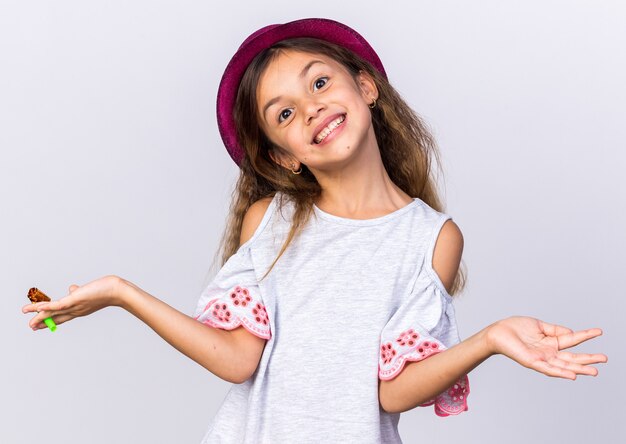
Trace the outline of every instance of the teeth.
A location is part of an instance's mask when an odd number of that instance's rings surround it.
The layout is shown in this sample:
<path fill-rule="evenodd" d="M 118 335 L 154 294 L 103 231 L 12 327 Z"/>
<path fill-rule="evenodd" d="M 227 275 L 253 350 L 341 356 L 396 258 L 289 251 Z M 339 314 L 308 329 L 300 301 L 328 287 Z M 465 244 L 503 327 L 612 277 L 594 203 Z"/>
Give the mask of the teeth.
<path fill-rule="evenodd" d="M 322 141 L 337 127 L 345 120 L 345 116 L 342 116 L 337 119 L 333 121 L 321 131 L 318 134 L 315 138 L 315 143 L 319 144 Z"/>

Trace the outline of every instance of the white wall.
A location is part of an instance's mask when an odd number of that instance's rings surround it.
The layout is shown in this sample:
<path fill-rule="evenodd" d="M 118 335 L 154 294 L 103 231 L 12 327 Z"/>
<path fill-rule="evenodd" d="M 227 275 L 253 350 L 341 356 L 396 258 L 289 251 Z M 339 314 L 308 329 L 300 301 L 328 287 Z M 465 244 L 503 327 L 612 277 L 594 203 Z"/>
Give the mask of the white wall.
<path fill-rule="evenodd" d="M 215 96 L 222 70 L 245 36 L 263 25 L 314 16 L 334 18 L 358 30 L 378 51 L 392 83 L 432 126 L 443 153 L 447 210 L 464 232 L 469 281 L 467 292 L 455 304 L 463 339 L 500 318 L 520 313 L 577 329 L 602 327 L 604 335 L 573 350 L 608 354 L 610 363 L 598 365 L 599 375 L 572 381 L 547 377 L 497 355 L 471 372 L 470 411 L 456 417 L 439 418 L 427 407 L 403 414 L 399 429 L 406 442 L 539 443 L 624 442 L 626 435 L 621 415 L 624 366 L 623 344 L 625 220 L 626 76 L 626 5 L 618 1 L 272 2 L 133 1 L 3 1 L 0 5 L 0 284 L 2 364 L 0 368 L 0 442 L 19 444 L 43 438 L 48 443 L 198 443 L 229 386 L 178 352 L 133 317 L 116 308 L 62 325 L 54 335 L 46 330 L 32 332 L 22 311 L 28 288 L 36 286 L 58 299 L 66 294 L 69 284 L 83 284 L 107 274 L 118 274 L 184 312 L 192 313 L 218 241 L 237 169 L 221 143 L 215 121 Z"/>

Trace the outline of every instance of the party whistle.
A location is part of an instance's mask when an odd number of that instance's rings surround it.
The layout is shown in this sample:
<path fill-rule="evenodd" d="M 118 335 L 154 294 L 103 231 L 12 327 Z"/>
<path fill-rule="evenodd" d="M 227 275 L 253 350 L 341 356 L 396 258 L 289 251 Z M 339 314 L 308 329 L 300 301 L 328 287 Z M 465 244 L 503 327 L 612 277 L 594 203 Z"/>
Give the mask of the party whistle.
<path fill-rule="evenodd" d="M 43 302 L 48 302 L 52 300 L 45 294 L 36 288 L 34 287 L 29 289 L 28 294 L 28 298 L 32 303 Z M 44 318 L 44 322 L 53 333 L 57 327 L 52 318 L 49 317 L 45 319 Z"/>

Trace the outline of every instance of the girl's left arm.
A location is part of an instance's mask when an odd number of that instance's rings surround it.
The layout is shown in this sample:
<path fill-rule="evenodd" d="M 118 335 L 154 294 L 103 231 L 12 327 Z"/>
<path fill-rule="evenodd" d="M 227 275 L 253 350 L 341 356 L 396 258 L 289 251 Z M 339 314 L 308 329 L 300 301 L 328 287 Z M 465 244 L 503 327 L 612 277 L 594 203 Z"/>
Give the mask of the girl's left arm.
<path fill-rule="evenodd" d="M 393 379 L 379 381 L 379 400 L 383 409 L 391 413 L 397 413 L 409 410 L 433 399 L 446 390 L 481 363 L 494 354 L 502 354 L 523 366 L 553 377 L 576 379 L 576 374 L 597 375 L 597 368 L 585 364 L 608 362 L 605 354 L 585 354 L 560 351 L 602 334 L 602 330 L 598 328 L 576 331 L 559 325 L 547 323 L 535 318 L 522 316 L 514 316 L 495 322 L 463 341 L 417 362 L 406 362 L 403 370 Z M 436 242 L 433 255 L 433 268 L 448 291 L 451 287 L 459 265 L 463 248 L 463 239 L 461 231 L 453 221 L 449 220 L 443 226 Z"/>
<path fill-rule="evenodd" d="M 587 364 L 608 362 L 608 357 L 603 354 L 592 354 L 565 352 L 560 350 L 572 347 L 602 334 L 602 330 L 598 327 L 575 332 L 567 327 L 547 323 L 531 317 L 514 316 L 495 322 L 462 342 L 418 362 L 407 362 L 402 372 L 392 380 L 379 382 L 379 399 L 383 410 L 392 413 L 399 413 L 409 410 L 434 398 L 449 388 L 460 378 L 468 373 L 489 357 L 496 354 L 502 354 L 523 366 L 551 376 L 575 380 L 577 374 L 597 376 L 599 370 Z"/>
<path fill-rule="evenodd" d="M 379 384 L 379 400 L 383 409 L 391 413 L 399 413 L 413 408 L 433 399 L 438 395 L 446 390 L 492 354 L 487 339 L 489 327 L 487 327 L 469 338 L 449 348 L 417 362 L 406 362 L 404 368 L 399 375 L 390 380 L 381 380 Z M 449 291 L 457 274 L 462 254 L 464 243 L 462 232 L 453 220 L 447 220 L 443 225 L 437 237 L 433 253 L 432 267 L 445 287 Z"/>
<path fill-rule="evenodd" d="M 489 347 L 487 339 L 489 326 L 472 336 L 448 349 L 435 354 L 418 362 L 407 362 L 401 373 L 393 379 L 379 382 L 379 400 L 383 409 L 390 413 L 400 413 L 414 408 L 432 399 L 449 388 L 457 381 L 493 354 Z"/>

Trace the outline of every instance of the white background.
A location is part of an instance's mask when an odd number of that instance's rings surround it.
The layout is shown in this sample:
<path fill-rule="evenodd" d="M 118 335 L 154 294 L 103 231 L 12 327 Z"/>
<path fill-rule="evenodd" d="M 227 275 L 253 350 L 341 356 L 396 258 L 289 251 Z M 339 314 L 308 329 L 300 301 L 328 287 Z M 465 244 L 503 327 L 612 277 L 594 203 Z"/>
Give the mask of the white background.
<path fill-rule="evenodd" d="M 224 148 L 216 127 L 215 98 L 222 71 L 241 41 L 260 26 L 308 17 L 330 17 L 357 29 L 378 52 L 395 87 L 433 129 L 443 155 L 445 173 L 441 187 L 450 213 L 465 235 L 464 261 L 470 274 L 467 290 L 455 303 L 461 337 L 466 338 L 498 319 L 519 313 L 576 329 L 601 327 L 605 334 L 573 350 L 609 355 L 596 377 L 580 376 L 576 381 L 547 377 L 497 355 L 470 372 L 469 410 L 458 416 L 439 419 L 428 406 L 403 413 L 399 428 L 405 442 L 544 443 L 624 442 L 624 294 L 626 123 L 626 6 L 620 1 L 480 1 L 344 2 L 72 1 L 1 1 L 0 6 L 0 288 L 1 294 L 0 443 L 22 444 L 41 439 L 48 443 L 198 443 L 230 386 L 172 348 L 144 324 L 122 310 L 110 308 L 60 326 L 57 332 L 31 331 L 21 310 L 28 288 L 35 286 L 57 299 L 67 294 L 69 284 L 82 284 L 111 273 L 119 275 L 189 315 L 204 285 L 224 224 L 229 196 L 238 170 Z"/>

